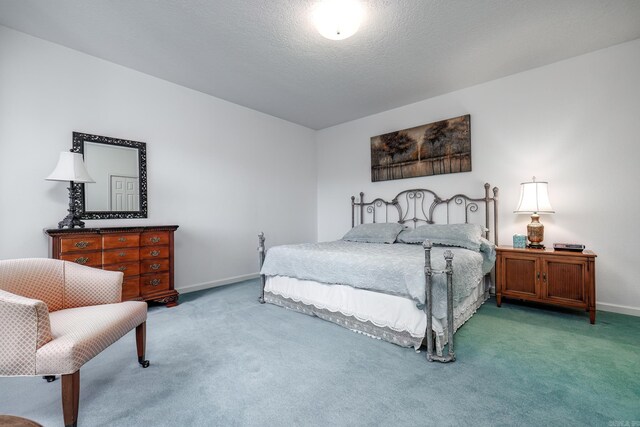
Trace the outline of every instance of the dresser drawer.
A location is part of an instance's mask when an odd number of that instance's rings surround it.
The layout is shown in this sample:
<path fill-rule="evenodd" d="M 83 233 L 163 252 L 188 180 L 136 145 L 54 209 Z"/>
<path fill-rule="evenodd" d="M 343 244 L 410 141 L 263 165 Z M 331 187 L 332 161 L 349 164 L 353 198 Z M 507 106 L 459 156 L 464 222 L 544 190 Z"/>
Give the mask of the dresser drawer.
<path fill-rule="evenodd" d="M 150 273 L 169 271 L 169 259 L 158 259 L 156 260 L 143 260 L 140 262 L 141 268 L 141 274 Z"/>
<path fill-rule="evenodd" d="M 138 261 L 139 259 L 139 248 L 128 248 L 108 250 L 103 252 L 103 264 L 105 265 L 118 263 Z"/>
<path fill-rule="evenodd" d="M 158 232 L 142 232 L 141 237 L 140 246 L 166 245 L 169 243 L 169 232 L 165 231 Z"/>
<path fill-rule="evenodd" d="M 86 252 L 86 253 L 64 254 L 60 256 L 60 259 L 92 267 L 102 268 L 102 252 Z"/>
<path fill-rule="evenodd" d="M 134 299 L 140 296 L 139 276 L 135 276 L 133 277 L 128 277 L 124 279 L 122 287 L 122 301 Z"/>
<path fill-rule="evenodd" d="M 168 290 L 170 286 L 170 278 L 169 273 L 161 273 L 159 274 L 150 274 L 141 276 L 140 279 L 141 285 L 140 283 L 141 291 L 142 295 L 164 290 Z"/>
<path fill-rule="evenodd" d="M 101 238 L 98 236 L 83 236 L 81 237 L 62 237 L 60 240 L 60 251 L 62 254 L 70 252 L 86 251 L 90 251 L 101 250 Z"/>
<path fill-rule="evenodd" d="M 120 271 L 124 273 L 125 278 L 132 276 L 137 276 L 140 272 L 140 262 L 130 262 L 128 263 L 121 263 L 108 265 L 104 265 L 103 268 L 105 270 L 116 271 Z"/>
<path fill-rule="evenodd" d="M 144 260 L 145 259 L 156 259 L 169 258 L 169 246 L 144 246 L 146 247 L 141 247 L 140 252 L 140 258 Z"/>
<path fill-rule="evenodd" d="M 132 247 L 138 247 L 140 239 L 140 234 L 136 233 L 128 234 L 107 235 L 103 236 L 103 249 L 121 248 Z"/>

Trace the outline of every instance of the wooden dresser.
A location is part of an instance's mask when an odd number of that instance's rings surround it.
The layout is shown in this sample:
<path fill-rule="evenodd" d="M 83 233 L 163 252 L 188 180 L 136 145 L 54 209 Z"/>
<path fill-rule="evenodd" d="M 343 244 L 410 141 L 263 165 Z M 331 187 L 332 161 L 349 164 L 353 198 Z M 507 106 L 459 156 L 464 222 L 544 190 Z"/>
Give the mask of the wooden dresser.
<path fill-rule="evenodd" d="M 497 246 L 496 273 L 496 302 L 499 307 L 502 302 L 502 298 L 511 298 L 561 306 L 569 308 L 583 309 L 589 313 L 591 324 L 595 323 L 595 295 L 596 291 L 595 274 L 595 262 L 596 254 L 591 251 L 576 252 L 533 249 L 516 249 L 505 246 Z"/>
<path fill-rule="evenodd" d="M 50 257 L 70 261 L 89 266 L 107 270 L 120 271 L 124 273 L 122 300 L 140 300 L 164 303 L 169 307 L 177 304 L 179 294 L 174 288 L 174 232 L 179 226 L 173 225 L 165 226 L 117 227 L 73 229 L 48 229 L 44 232 L 51 237 Z"/>

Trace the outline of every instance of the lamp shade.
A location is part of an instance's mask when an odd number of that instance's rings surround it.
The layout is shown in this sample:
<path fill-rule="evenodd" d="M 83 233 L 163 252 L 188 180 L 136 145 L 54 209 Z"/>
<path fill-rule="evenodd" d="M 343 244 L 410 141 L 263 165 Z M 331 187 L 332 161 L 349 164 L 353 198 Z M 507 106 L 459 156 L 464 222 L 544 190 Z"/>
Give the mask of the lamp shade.
<path fill-rule="evenodd" d="M 548 182 L 536 182 L 534 176 L 532 182 L 527 182 L 521 183 L 521 190 L 519 203 L 514 213 L 533 213 L 537 214 L 542 213 L 555 213 L 549 201 L 548 188 Z"/>
<path fill-rule="evenodd" d="M 95 182 L 88 173 L 83 162 L 83 157 L 81 153 L 65 152 L 61 152 L 55 169 L 45 180 L 60 181 L 71 181 L 79 183 L 90 183 Z"/>
<path fill-rule="evenodd" d="M 343 40 L 355 34 L 359 27 L 364 15 L 363 7 L 357 0 L 324 0 L 316 5 L 312 14 L 312 18 L 315 25 L 320 34 L 326 38 L 333 40 Z"/>

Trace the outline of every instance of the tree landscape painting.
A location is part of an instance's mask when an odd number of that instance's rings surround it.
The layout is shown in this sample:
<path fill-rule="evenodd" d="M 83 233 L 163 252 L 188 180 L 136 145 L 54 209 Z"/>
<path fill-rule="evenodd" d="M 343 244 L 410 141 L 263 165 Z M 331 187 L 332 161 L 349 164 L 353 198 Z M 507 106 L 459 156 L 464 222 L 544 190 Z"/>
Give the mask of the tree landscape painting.
<path fill-rule="evenodd" d="M 470 115 L 466 115 L 372 137 L 371 142 L 371 174 L 372 182 L 471 171 Z"/>

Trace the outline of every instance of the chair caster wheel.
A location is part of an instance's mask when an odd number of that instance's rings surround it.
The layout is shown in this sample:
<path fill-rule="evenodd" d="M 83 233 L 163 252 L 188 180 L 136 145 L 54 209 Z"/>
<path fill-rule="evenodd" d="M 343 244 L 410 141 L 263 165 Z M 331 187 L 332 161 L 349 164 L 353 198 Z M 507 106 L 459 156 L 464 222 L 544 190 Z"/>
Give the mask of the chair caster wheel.
<path fill-rule="evenodd" d="M 149 360 L 143 360 L 142 357 L 139 361 L 139 365 L 140 364 L 142 368 L 148 368 L 150 364 Z"/>
<path fill-rule="evenodd" d="M 56 378 L 54 375 L 46 375 L 48 376 L 43 376 L 43 380 L 44 378 L 48 383 L 53 382 L 57 379 Z"/>

